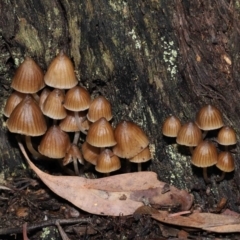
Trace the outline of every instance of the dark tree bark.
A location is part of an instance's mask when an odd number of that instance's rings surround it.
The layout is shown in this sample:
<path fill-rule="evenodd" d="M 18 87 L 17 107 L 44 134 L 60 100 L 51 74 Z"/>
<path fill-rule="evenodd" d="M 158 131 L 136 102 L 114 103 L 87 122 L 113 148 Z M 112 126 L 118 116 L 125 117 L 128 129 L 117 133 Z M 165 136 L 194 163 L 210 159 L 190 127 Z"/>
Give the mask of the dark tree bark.
<path fill-rule="evenodd" d="M 233 126 L 239 136 L 239 115 L 240 111 L 239 100 L 239 71 L 240 67 L 239 52 L 239 25 L 240 11 L 239 2 L 235 0 L 206 1 L 202 0 L 192 1 L 184 0 L 138 1 L 106 1 L 88 0 L 84 1 L 70 0 L 39 0 L 23 1 L 5 0 L 0 3 L 0 27 L 1 31 L 0 46 L 0 68 L 1 88 L 0 103 L 3 109 L 4 104 L 10 92 L 10 82 L 15 70 L 26 55 L 33 57 L 45 71 L 49 63 L 60 49 L 64 49 L 72 58 L 81 84 L 87 87 L 94 97 L 100 92 L 112 102 L 114 115 L 114 125 L 122 119 L 131 120 L 142 126 L 150 138 L 153 157 L 151 164 L 147 165 L 148 169 L 152 170 L 158 173 L 160 179 L 193 192 L 197 203 L 211 207 L 222 197 L 227 197 L 229 206 L 234 210 L 239 211 L 239 194 L 240 174 L 237 170 L 232 174 L 228 174 L 227 180 L 212 186 L 210 194 L 202 197 L 200 193 L 206 186 L 203 180 L 201 170 L 191 166 L 190 155 L 186 154 L 174 144 L 170 143 L 162 137 L 161 128 L 163 121 L 170 113 L 180 117 L 183 122 L 194 120 L 196 111 L 205 104 L 210 103 L 219 108 L 224 116 L 224 124 Z M 23 160 L 4 124 L 5 119 L 1 116 L 1 130 L 0 145 L 1 169 L 10 168 L 20 164 Z M 237 144 L 235 158 L 236 169 L 239 169 L 239 144 Z M 212 176 L 220 173 L 216 168 L 212 168 Z"/>

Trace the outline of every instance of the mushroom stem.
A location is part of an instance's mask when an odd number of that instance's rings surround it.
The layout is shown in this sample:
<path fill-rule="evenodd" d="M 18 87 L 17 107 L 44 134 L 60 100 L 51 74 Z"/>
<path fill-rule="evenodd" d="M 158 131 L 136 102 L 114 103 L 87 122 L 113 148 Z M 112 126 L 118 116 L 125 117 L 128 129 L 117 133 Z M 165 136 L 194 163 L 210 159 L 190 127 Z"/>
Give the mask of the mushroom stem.
<path fill-rule="evenodd" d="M 73 158 L 73 163 L 74 169 L 76 176 L 79 176 L 80 174 L 78 166 L 78 162 L 76 158 Z"/>
<path fill-rule="evenodd" d="M 74 112 L 76 122 L 79 129 L 82 133 L 87 134 L 87 133 L 82 127 L 82 122 L 87 118 L 83 117 L 80 118 L 78 112 Z"/>
<path fill-rule="evenodd" d="M 45 158 L 47 158 L 38 152 L 33 148 L 31 140 L 31 136 L 29 136 L 25 135 L 25 137 L 26 145 L 28 149 L 35 159 Z"/>
<path fill-rule="evenodd" d="M 74 137 L 73 144 L 76 144 L 77 145 L 80 135 L 80 131 L 76 131 L 78 132 L 75 132 Z"/>
<path fill-rule="evenodd" d="M 32 96 L 36 101 L 38 104 L 39 102 L 40 97 L 35 93 L 33 93 Z"/>
<path fill-rule="evenodd" d="M 227 172 L 222 171 L 222 173 L 220 177 L 219 178 L 218 177 L 216 181 L 218 182 L 222 181 L 225 177 L 225 173 Z"/>
<path fill-rule="evenodd" d="M 211 182 L 209 178 L 208 177 L 207 171 L 207 167 L 204 167 L 203 170 L 203 176 L 206 183 L 210 183 Z"/>
<path fill-rule="evenodd" d="M 141 163 L 138 163 L 138 172 L 141 172 L 142 171 L 142 167 Z"/>

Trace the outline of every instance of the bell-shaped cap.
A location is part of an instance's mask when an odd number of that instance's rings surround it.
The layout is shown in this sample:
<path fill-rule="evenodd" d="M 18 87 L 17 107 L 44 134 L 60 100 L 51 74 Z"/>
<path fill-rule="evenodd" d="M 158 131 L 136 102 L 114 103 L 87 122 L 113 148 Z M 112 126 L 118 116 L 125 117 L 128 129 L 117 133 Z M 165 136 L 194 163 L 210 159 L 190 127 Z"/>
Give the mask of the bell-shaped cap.
<path fill-rule="evenodd" d="M 221 128 L 223 125 L 222 115 L 220 111 L 215 107 L 211 105 L 207 105 L 203 107 L 202 107 L 196 115 L 196 120 L 195 122 L 199 128 L 205 131 L 207 131 Z"/>
<path fill-rule="evenodd" d="M 100 118 L 100 119 L 93 123 L 90 127 L 87 135 L 86 140 L 89 144 L 93 146 L 102 148 L 104 147 L 108 147 L 116 145 L 116 141 L 114 137 L 114 132 L 112 127 L 108 121 L 104 118 Z"/>
<path fill-rule="evenodd" d="M 102 173 L 109 173 L 117 170 L 121 168 L 121 164 L 119 159 L 118 156 L 114 155 L 112 151 L 109 149 L 105 149 L 105 150 L 101 152 L 101 153 L 98 157 L 96 167 L 95 165 L 95 170 Z"/>
<path fill-rule="evenodd" d="M 109 101 L 104 97 L 102 96 L 97 96 L 91 103 L 88 112 L 87 117 L 90 122 L 94 122 L 103 117 L 108 121 L 110 121 L 111 120 L 113 116 L 112 115 L 111 105 Z"/>
<path fill-rule="evenodd" d="M 192 147 L 197 146 L 202 140 L 202 133 L 201 131 L 195 123 L 191 122 L 184 124 L 180 129 L 177 135 L 176 141 L 178 144 L 187 146 Z"/>
<path fill-rule="evenodd" d="M 234 170 L 235 169 L 233 156 L 232 155 L 230 152 L 226 151 L 222 152 L 220 152 L 218 156 L 216 167 L 223 171 L 224 172 L 230 172 Z"/>
<path fill-rule="evenodd" d="M 82 145 L 82 153 L 85 160 L 90 163 L 94 165 L 96 165 L 98 156 L 99 156 L 100 152 L 101 149 L 93 146 L 88 143 L 85 141 Z"/>
<path fill-rule="evenodd" d="M 44 80 L 44 76 L 43 72 L 39 66 L 38 66 L 34 60 L 29 57 L 26 57 L 22 64 L 19 66 L 12 80 L 11 87 L 16 91 L 28 94 L 32 94 L 37 92 L 42 89 L 45 85 Z"/>
<path fill-rule="evenodd" d="M 84 88 L 80 86 L 75 86 L 75 87 L 69 90 L 68 91 L 65 96 L 64 102 L 64 106 L 67 110 L 79 112 L 77 111 L 83 111 L 88 109 L 90 105 L 91 99 L 89 92 Z"/>
<path fill-rule="evenodd" d="M 38 136 L 42 135 L 46 132 L 47 128 L 46 122 L 44 117 L 37 103 L 33 99 L 30 95 L 26 95 L 26 96 L 16 107 L 11 114 L 8 120 L 7 121 L 7 126 L 10 132 L 31 136 Z"/>
<path fill-rule="evenodd" d="M 42 110 L 43 114 L 53 119 L 58 119 L 56 120 L 63 119 L 67 116 L 67 114 L 66 110 L 63 106 L 64 97 L 64 93 L 62 90 L 58 89 L 54 89 L 51 93 L 49 93 L 46 99 L 43 104 Z"/>
<path fill-rule="evenodd" d="M 206 168 L 204 167 L 209 167 L 216 164 L 217 163 L 218 153 L 217 155 L 217 150 L 214 144 L 208 141 L 202 141 L 194 150 L 192 156 L 191 163 L 196 166 L 199 167 Z"/>
<path fill-rule="evenodd" d="M 236 134 L 233 128 L 228 126 L 223 126 L 225 127 L 222 127 L 218 133 L 217 140 L 218 143 L 225 146 L 233 145 L 237 143 L 237 139 Z"/>
<path fill-rule="evenodd" d="M 151 153 L 148 145 L 146 148 L 135 156 L 131 158 L 129 158 L 129 161 L 135 163 L 141 163 L 149 161 L 152 157 L 151 158 Z"/>
<path fill-rule="evenodd" d="M 177 135 L 181 127 L 181 123 L 179 119 L 178 118 L 174 116 L 171 116 L 169 117 L 164 121 L 162 129 L 162 133 L 164 136 L 171 137 L 177 137 Z"/>
<path fill-rule="evenodd" d="M 59 126 L 53 125 L 55 126 L 50 127 L 43 137 L 38 148 L 38 149 L 41 154 L 50 158 L 57 159 L 65 157 L 65 155 L 70 146 L 70 140 L 68 134 L 62 131 Z"/>
<path fill-rule="evenodd" d="M 44 88 L 41 93 L 39 99 L 39 106 L 41 110 L 43 109 L 43 105 L 46 99 L 51 92 L 49 88 Z"/>
<path fill-rule="evenodd" d="M 139 126 L 132 122 L 128 121 L 121 121 L 117 126 L 114 133 L 117 144 L 113 149 L 114 154 L 122 158 L 131 158 L 135 156 L 139 153 L 149 145 L 149 140 L 145 133 L 144 132 Z"/>
<path fill-rule="evenodd" d="M 6 117 L 9 117 L 14 109 L 23 99 L 26 95 L 22 93 L 15 91 L 9 96 L 9 97 L 6 102 L 6 104 L 4 108 L 4 112 L 3 112 Z"/>
<path fill-rule="evenodd" d="M 69 89 L 77 85 L 78 82 L 74 71 L 74 68 L 73 64 L 67 55 L 62 51 L 60 51 L 60 52 L 53 60 L 48 68 L 48 69 L 44 77 L 44 82 L 45 80 L 46 85 L 50 86 L 54 88 L 65 89 Z"/>

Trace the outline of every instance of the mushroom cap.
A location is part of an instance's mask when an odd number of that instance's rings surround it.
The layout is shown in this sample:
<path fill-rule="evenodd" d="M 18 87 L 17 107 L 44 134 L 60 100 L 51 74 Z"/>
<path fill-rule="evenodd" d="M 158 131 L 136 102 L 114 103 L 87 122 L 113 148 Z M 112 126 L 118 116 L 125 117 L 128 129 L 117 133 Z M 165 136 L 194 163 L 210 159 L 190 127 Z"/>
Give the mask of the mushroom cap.
<path fill-rule="evenodd" d="M 119 159 L 118 156 L 114 155 L 112 151 L 109 149 L 104 149 L 106 150 L 102 151 L 100 155 L 98 156 L 96 166 L 95 165 L 95 170 L 102 173 L 109 173 L 117 170 L 121 168 L 121 164 Z"/>
<path fill-rule="evenodd" d="M 85 141 L 82 145 L 82 150 L 83 156 L 86 161 L 92 163 L 90 164 L 96 165 L 98 156 L 99 156 L 100 152 L 100 148 L 95 147 L 91 145 Z"/>
<path fill-rule="evenodd" d="M 50 93 L 51 92 L 49 88 L 44 88 L 41 93 L 39 99 L 39 106 L 41 110 L 43 109 L 43 105 L 45 101 Z"/>
<path fill-rule="evenodd" d="M 200 109 L 196 116 L 196 120 L 195 122 L 199 128 L 205 131 L 207 131 L 217 129 L 222 127 L 223 125 L 222 115 L 220 111 L 215 107 L 211 105 L 206 105 Z"/>
<path fill-rule="evenodd" d="M 117 144 L 113 148 L 113 153 L 122 158 L 131 158 L 135 156 L 139 153 L 149 145 L 149 140 L 145 133 L 144 132 L 139 126 L 132 122 L 128 121 L 121 121 L 117 126 L 114 133 Z"/>
<path fill-rule="evenodd" d="M 228 126 L 223 126 L 225 127 L 222 127 L 218 134 L 217 138 L 217 142 L 222 145 L 227 146 L 229 145 L 233 145 L 237 143 L 237 139 L 236 134 L 233 128 Z"/>
<path fill-rule="evenodd" d="M 162 133 L 164 136 L 171 137 L 177 137 L 178 131 L 179 131 L 181 127 L 181 123 L 179 119 L 177 117 L 173 116 L 170 116 L 164 121 L 162 129 Z"/>
<path fill-rule="evenodd" d="M 53 125 L 54 126 L 50 127 L 43 137 L 38 148 L 38 149 L 41 154 L 50 158 L 58 159 L 64 157 L 71 144 L 70 141 L 68 134 L 62 131 L 59 126 Z"/>
<path fill-rule="evenodd" d="M 149 161 L 152 157 L 151 158 L 151 153 L 148 145 L 146 148 L 135 156 L 129 159 L 130 162 L 137 163 L 141 163 Z"/>
<path fill-rule="evenodd" d="M 190 147 L 197 146 L 202 140 L 202 133 L 201 131 L 195 123 L 191 122 L 184 124 L 180 129 L 177 135 L 176 142 L 181 145 L 189 146 Z"/>
<path fill-rule="evenodd" d="M 46 132 L 47 128 L 46 122 L 44 117 L 37 103 L 33 99 L 30 95 L 26 95 L 24 99 L 18 104 L 11 114 L 8 120 L 7 121 L 7 126 L 10 132 L 26 135 L 33 136 L 38 136 L 42 135 Z"/>
<path fill-rule="evenodd" d="M 103 117 L 108 121 L 110 121 L 111 120 L 113 116 L 112 117 L 111 105 L 109 101 L 104 97 L 102 96 L 98 96 L 92 101 L 89 107 L 89 108 L 88 112 L 87 117 L 90 122 L 94 122 Z"/>
<path fill-rule="evenodd" d="M 216 167 L 217 167 L 224 172 L 229 172 L 233 171 L 235 167 L 234 164 L 234 160 L 232 154 L 230 152 L 224 151 L 225 152 L 220 152 L 218 156 Z"/>
<path fill-rule="evenodd" d="M 108 121 L 104 118 L 102 117 L 91 125 L 89 128 L 88 133 L 86 139 L 87 142 L 93 146 L 102 148 L 103 147 L 108 147 L 116 145 L 117 142 L 115 141 L 113 128 L 112 127 Z"/>
<path fill-rule="evenodd" d="M 48 68 L 48 69 L 44 77 L 44 80 L 47 85 L 52 87 L 54 88 L 65 89 L 69 89 L 77 85 L 78 82 L 74 71 L 74 67 L 73 64 L 67 55 L 62 51 L 60 51 L 60 52 L 53 60 Z"/>
<path fill-rule="evenodd" d="M 3 112 L 6 117 L 9 117 L 14 109 L 23 99 L 26 95 L 20 92 L 14 91 L 9 97 L 6 102 L 4 109 L 4 112 Z"/>
<path fill-rule="evenodd" d="M 75 86 L 75 87 L 71 89 L 66 93 L 63 106 L 67 109 L 71 111 L 83 111 L 88 109 L 90 105 L 91 99 L 89 92 L 84 88 L 80 86 Z"/>
<path fill-rule="evenodd" d="M 196 166 L 204 168 L 205 167 L 209 167 L 216 164 L 217 163 L 218 153 L 217 155 L 217 150 L 214 144 L 208 141 L 202 141 L 194 150 L 192 156 L 191 163 Z"/>
<path fill-rule="evenodd" d="M 68 164 L 74 160 L 75 159 L 77 159 L 79 163 L 80 163 L 84 165 L 84 160 L 81 152 L 79 148 L 76 144 L 71 144 L 63 160 L 63 166 L 67 165 Z"/>
<path fill-rule="evenodd" d="M 86 114 L 87 113 L 83 112 L 75 113 L 71 111 L 67 111 L 67 116 L 63 119 L 60 121 L 59 125 L 62 130 L 66 132 L 78 132 L 79 130 L 79 128 L 76 121 L 75 114 L 78 114 L 80 119 L 81 119 L 85 118 Z"/>
<path fill-rule="evenodd" d="M 64 93 L 62 90 L 58 89 L 54 89 L 51 93 L 49 93 L 46 99 L 43 104 L 42 110 L 43 114 L 53 119 L 58 119 L 56 120 L 64 119 L 67 115 L 66 109 L 63 106 L 64 97 Z"/>
<path fill-rule="evenodd" d="M 43 72 L 39 66 L 38 66 L 34 60 L 29 57 L 26 57 L 25 59 L 18 68 L 12 80 L 11 86 L 14 90 L 27 94 L 32 94 L 37 92 L 42 89 L 45 85 L 44 80 L 44 76 Z"/>

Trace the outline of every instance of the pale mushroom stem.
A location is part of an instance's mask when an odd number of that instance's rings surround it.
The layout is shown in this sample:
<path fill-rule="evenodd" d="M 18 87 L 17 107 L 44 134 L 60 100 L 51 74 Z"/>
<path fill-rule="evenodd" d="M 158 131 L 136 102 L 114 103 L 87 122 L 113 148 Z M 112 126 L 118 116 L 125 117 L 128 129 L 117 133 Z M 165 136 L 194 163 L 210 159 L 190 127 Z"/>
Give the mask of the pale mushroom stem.
<path fill-rule="evenodd" d="M 210 183 L 211 182 L 209 178 L 208 179 L 207 168 L 206 166 L 204 169 L 203 167 L 203 176 L 206 183 Z"/>
<path fill-rule="evenodd" d="M 82 133 L 87 134 L 87 133 L 82 127 L 82 122 L 87 118 L 85 117 L 81 117 L 80 119 L 78 112 L 74 112 L 76 122 L 79 129 Z"/>
<path fill-rule="evenodd" d="M 73 163 L 74 169 L 76 176 L 79 176 L 80 174 L 78 166 L 78 162 L 76 158 L 73 158 Z"/>
<path fill-rule="evenodd" d="M 141 163 L 138 163 L 138 172 L 141 172 L 142 171 L 142 167 Z"/>
<path fill-rule="evenodd" d="M 226 172 L 221 171 L 223 172 L 222 173 L 220 177 L 215 181 L 219 182 L 222 181 L 225 177 Z"/>
<path fill-rule="evenodd" d="M 32 96 L 36 101 L 38 104 L 39 102 L 40 97 L 35 93 L 33 93 Z"/>
<path fill-rule="evenodd" d="M 74 137 L 73 144 L 76 144 L 77 145 L 80 135 L 80 131 L 76 131 L 78 132 L 75 132 Z"/>
<path fill-rule="evenodd" d="M 25 135 L 25 137 L 26 145 L 28 149 L 33 156 L 34 158 L 38 159 L 43 158 L 47 158 L 41 154 L 34 149 L 32 145 L 31 138 L 31 136 L 29 136 Z"/>

